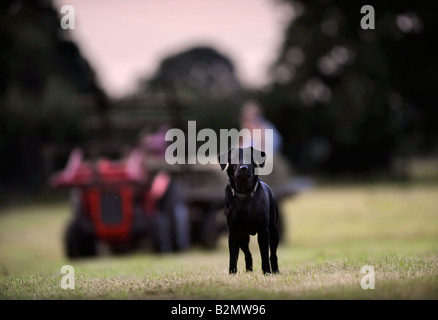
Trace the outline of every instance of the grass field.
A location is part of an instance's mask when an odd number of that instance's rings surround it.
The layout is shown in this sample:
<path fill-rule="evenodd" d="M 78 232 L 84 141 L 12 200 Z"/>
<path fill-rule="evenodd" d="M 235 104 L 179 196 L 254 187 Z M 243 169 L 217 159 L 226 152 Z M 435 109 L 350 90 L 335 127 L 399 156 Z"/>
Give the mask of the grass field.
<path fill-rule="evenodd" d="M 403 184 L 379 183 L 375 184 L 350 184 L 317 187 L 283 203 L 287 234 L 286 241 L 280 246 L 278 255 L 281 274 L 264 276 L 260 269 L 260 259 L 256 238 L 251 237 L 251 250 L 253 254 L 255 271 L 251 273 L 244 272 L 244 260 L 241 252 L 238 275 L 228 276 L 228 252 L 225 235 L 216 250 L 210 251 L 194 248 L 186 253 L 159 255 L 148 252 L 138 252 L 123 256 L 103 256 L 95 259 L 68 261 L 63 256 L 61 240 L 65 225 L 70 216 L 68 202 L 11 206 L 0 210 L 0 299 L 438 299 L 438 183 L 422 183 Z M 62 290 L 60 268 L 68 263 L 75 268 L 75 290 Z M 363 290 L 359 284 L 363 275 L 360 271 L 363 265 L 372 265 L 375 271 L 375 289 Z"/>

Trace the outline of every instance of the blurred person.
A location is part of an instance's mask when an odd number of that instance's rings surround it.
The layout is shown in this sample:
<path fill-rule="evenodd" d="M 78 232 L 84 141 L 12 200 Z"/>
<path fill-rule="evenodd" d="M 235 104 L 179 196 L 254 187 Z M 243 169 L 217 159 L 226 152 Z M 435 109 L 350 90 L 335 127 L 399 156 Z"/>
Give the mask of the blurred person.
<path fill-rule="evenodd" d="M 138 136 L 138 142 L 136 148 L 138 150 L 143 154 L 143 166 L 145 170 L 153 175 L 159 171 L 164 170 L 167 172 L 172 172 L 178 169 L 177 166 L 172 166 L 168 164 L 165 160 L 165 153 L 167 148 L 169 144 L 165 139 L 166 132 L 171 128 L 168 124 L 162 124 L 157 130 L 152 132 L 149 128 L 143 128 L 140 132 Z"/>
<path fill-rule="evenodd" d="M 167 124 L 163 124 L 154 132 L 144 129 L 139 133 L 138 140 L 134 153 L 141 154 L 143 168 L 151 178 L 152 183 L 150 193 L 153 194 L 159 194 L 163 197 L 158 204 L 163 208 L 158 209 L 157 220 L 156 220 L 158 232 L 157 233 L 161 247 L 163 252 L 170 251 L 175 244 L 177 251 L 185 250 L 189 248 L 191 244 L 191 230 L 189 213 L 185 200 L 183 190 L 176 176 L 180 170 L 180 166 L 171 165 L 166 162 L 165 157 L 166 150 L 169 144 L 165 139 L 166 133 L 171 127 Z"/>
<path fill-rule="evenodd" d="M 139 146 L 143 151 L 149 155 L 153 155 L 159 157 L 164 157 L 166 148 L 167 148 L 168 144 L 165 139 L 166 132 L 171 128 L 166 124 L 162 124 L 158 129 L 158 130 L 153 133 L 148 132 L 148 133 L 141 132 L 139 136 Z"/>
<path fill-rule="evenodd" d="M 274 154 L 280 152 L 282 145 L 282 138 L 275 126 L 269 121 L 263 117 L 262 112 L 259 106 L 256 102 L 251 100 L 251 101 L 246 102 L 242 108 L 240 121 L 241 125 L 241 130 L 245 128 L 250 130 L 251 136 L 251 146 L 259 147 L 262 151 L 269 150 L 273 150 Z M 265 140 L 265 129 L 273 129 L 273 134 L 272 149 L 265 144 L 270 142 Z M 261 129 L 261 133 L 260 137 L 254 133 L 254 129 Z M 241 148 L 248 147 L 243 140 L 240 144 Z M 260 141 L 256 141 L 257 138 L 260 138 Z"/>
<path fill-rule="evenodd" d="M 259 104 L 253 100 L 249 100 L 242 107 L 240 119 L 240 129 L 249 129 L 250 133 L 250 139 L 241 139 L 239 142 L 239 147 L 245 148 L 243 147 L 253 146 L 264 151 L 269 150 L 273 150 L 272 157 L 267 159 L 273 161 L 273 169 L 271 174 L 263 176 L 262 179 L 269 184 L 276 185 L 282 185 L 288 183 L 292 175 L 291 167 L 289 163 L 281 153 L 281 149 L 283 145 L 283 141 L 282 137 L 273 123 L 264 118 Z M 273 137 L 272 141 L 265 141 L 265 129 L 273 129 Z M 254 129 L 260 129 L 262 135 L 254 134 Z M 250 141 L 250 145 L 247 145 L 247 141 Z M 272 142 L 272 146 L 268 145 Z"/>

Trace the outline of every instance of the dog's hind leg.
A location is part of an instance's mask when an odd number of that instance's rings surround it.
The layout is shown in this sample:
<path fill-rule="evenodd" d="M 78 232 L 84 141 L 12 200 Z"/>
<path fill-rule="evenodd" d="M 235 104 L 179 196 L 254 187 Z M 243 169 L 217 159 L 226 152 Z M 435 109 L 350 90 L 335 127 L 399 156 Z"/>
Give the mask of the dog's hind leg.
<path fill-rule="evenodd" d="M 270 233 L 270 259 L 272 271 L 273 273 L 277 273 L 279 272 L 278 265 L 278 261 L 277 254 L 276 254 L 279 241 L 279 236 L 278 229 L 277 225 L 273 225 L 268 229 L 270 230 L 269 235 Z"/>
<path fill-rule="evenodd" d="M 270 215 L 271 217 L 269 226 L 270 244 L 269 242 L 270 248 L 270 259 L 272 271 L 274 273 L 278 273 L 279 271 L 278 266 L 277 249 L 279 242 L 279 233 L 277 224 L 278 210 L 277 204 L 274 200 L 271 204 L 271 210 L 273 210 Z"/>
<path fill-rule="evenodd" d="M 262 264 L 262 270 L 264 274 L 269 273 L 271 273 L 271 271 L 269 259 L 269 231 L 267 230 L 263 230 L 258 232 L 258 242 L 261 256 Z"/>
<path fill-rule="evenodd" d="M 253 262 L 251 253 L 249 249 L 250 235 L 248 234 L 242 234 L 240 238 L 240 247 L 244 253 L 245 257 L 246 271 L 248 272 L 253 271 Z"/>

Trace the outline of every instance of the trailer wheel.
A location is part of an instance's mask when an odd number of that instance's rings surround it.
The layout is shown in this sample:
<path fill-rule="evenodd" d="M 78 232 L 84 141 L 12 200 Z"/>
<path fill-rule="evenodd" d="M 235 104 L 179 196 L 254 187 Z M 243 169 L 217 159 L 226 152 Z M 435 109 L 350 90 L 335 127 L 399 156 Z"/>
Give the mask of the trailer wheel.
<path fill-rule="evenodd" d="M 91 235 L 87 234 L 81 230 L 79 223 L 76 221 L 72 221 L 68 226 L 66 231 L 65 238 L 65 250 L 67 257 L 71 259 L 85 257 L 91 257 L 97 255 L 97 247 L 95 239 Z"/>
<path fill-rule="evenodd" d="M 219 235 L 219 227 L 216 220 L 217 214 L 216 210 L 211 209 L 205 213 L 205 216 L 201 224 L 201 242 L 203 246 L 209 249 L 213 249 L 217 246 Z"/>

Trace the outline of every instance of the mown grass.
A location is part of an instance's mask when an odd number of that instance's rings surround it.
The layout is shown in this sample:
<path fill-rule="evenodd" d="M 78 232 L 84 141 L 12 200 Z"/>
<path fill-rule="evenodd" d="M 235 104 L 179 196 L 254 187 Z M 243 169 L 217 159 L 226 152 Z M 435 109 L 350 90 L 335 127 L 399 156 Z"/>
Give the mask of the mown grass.
<path fill-rule="evenodd" d="M 227 274 L 228 256 L 225 236 L 217 249 L 210 252 L 195 247 L 186 253 L 160 255 L 144 252 L 137 252 L 124 256 L 103 256 L 96 259 L 69 261 L 64 258 L 62 250 L 62 237 L 65 225 L 69 218 L 69 203 L 26 205 L 18 205 L 2 209 L 0 213 L 0 298 L 5 299 L 438 299 L 438 184 L 406 184 L 400 185 L 379 183 L 374 185 L 343 185 L 318 187 L 282 204 L 285 213 L 286 239 L 278 251 L 281 274 L 265 276 L 261 273 L 259 253 L 255 238 L 251 238 L 251 249 L 254 259 L 255 272 L 244 273 L 244 263 L 241 255 L 238 274 L 231 276 Z M 62 290 L 60 268 L 66 264 L 73 265 L 76 276 L 74 290 Z M 360 268 L 369 264 L 375 268 L 375 290 L 362 290 Z"/>

